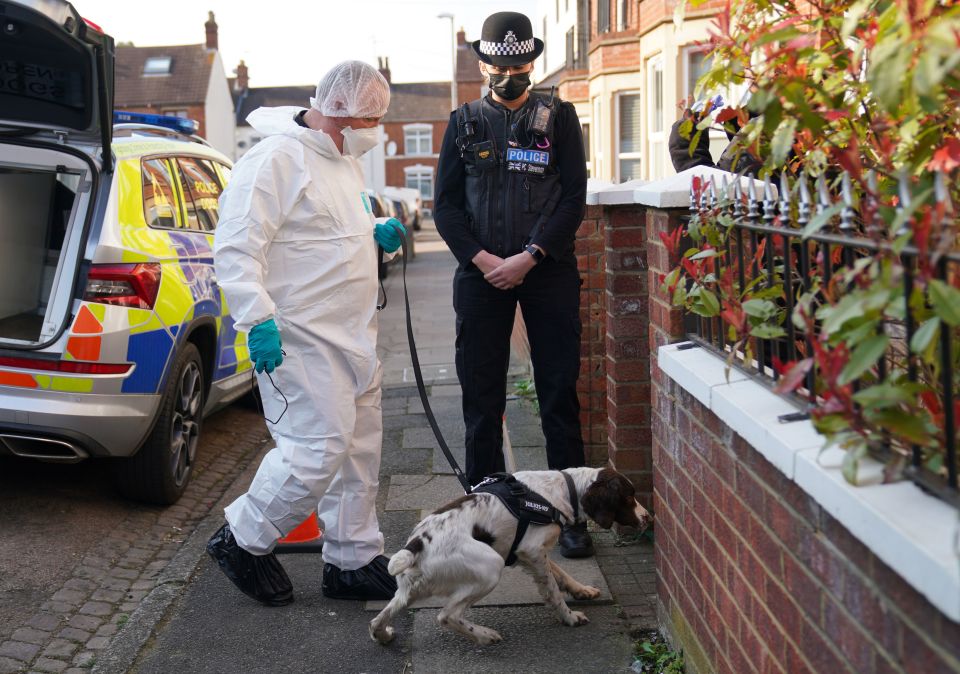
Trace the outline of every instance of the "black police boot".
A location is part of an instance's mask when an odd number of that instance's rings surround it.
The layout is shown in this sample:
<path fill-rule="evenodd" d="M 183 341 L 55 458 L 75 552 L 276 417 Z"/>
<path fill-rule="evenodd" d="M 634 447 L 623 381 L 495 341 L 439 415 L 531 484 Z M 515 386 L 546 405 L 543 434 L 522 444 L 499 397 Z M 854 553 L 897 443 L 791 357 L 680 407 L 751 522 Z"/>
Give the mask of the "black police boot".
<path fill-rule="evenodd" d="M 292 583 L 274 553 L 260 556 L 252 554 L 240 547 L 236 541 L 227 523 L 209 539 L 206 547 L 208 554 L 216 561 L 223 572 L 243 593 L 267 606 L 282 606 L 293 602 Z"/>
<path fill-rule="evenodd" d="M 342 570 L 330 563 L 324 565 L 322 585 L 322 593 L 327 598 L 347 600 L 388 600 L 392 598 L 397 589 L 396 579 L 387 571 L 388 559 L 380 554 L 365 566 L 355 570 Z"/>
<path fill-rule="evenodd" d="M 592 539 L 587 531 L 587 527 L 586 522 L 563 526 L 559 540 L 562 556 L 569 558 L 579 558 L 592 556 L 594 553 L 594 548 Z"/>

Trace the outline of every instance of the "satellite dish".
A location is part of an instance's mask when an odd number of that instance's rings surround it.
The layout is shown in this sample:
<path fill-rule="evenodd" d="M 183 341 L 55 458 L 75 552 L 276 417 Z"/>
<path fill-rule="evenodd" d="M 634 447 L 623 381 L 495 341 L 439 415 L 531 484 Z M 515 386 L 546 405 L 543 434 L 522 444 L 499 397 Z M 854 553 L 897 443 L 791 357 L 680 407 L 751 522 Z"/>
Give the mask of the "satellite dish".
<path fill-rule="evenodd" d="M 386 152 L 388 156 L 395 156 L 397 151 L 397 145 L 395 141 L 389 141 L 386 147 Z"/>

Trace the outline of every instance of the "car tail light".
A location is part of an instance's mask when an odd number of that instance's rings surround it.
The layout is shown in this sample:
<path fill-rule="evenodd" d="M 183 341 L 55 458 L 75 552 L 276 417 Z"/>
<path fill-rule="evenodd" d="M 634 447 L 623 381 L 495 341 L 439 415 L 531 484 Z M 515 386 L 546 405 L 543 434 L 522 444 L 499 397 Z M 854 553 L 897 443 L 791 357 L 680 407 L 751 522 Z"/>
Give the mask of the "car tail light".
<path fill-rule="evenodd" d="M 152 309 L 155 303 L 161 280 L 161 266 L 156 263 L 138 263 L 134 264 L 104 264 L 92 265 L 89 272 L 83 300 L 92 302 L 143 309 Z"/>
<path fill-rule="evenodd" d="M 8 367 L 35 370 L 53 371 L 76 374 L 124 374 L 130 370 L 132 364 L 120 364 L 66 361 L 13 357 L 0 357 L 0 367 Z"/>

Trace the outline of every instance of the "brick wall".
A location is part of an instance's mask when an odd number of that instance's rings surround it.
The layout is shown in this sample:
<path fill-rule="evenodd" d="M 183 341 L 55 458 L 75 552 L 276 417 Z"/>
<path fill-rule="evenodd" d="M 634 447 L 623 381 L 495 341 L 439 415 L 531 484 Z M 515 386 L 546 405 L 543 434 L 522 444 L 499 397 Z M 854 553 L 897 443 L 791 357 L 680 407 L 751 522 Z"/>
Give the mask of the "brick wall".
<path fill-rule="evenodd" d="M 651 210 L 647 217 L 651 320 L 652 416 L 658 610 L 661 620 L 685 654 L 689 672 L 798 672 L 837 673 L 910 672 L 923 673 L 960 672 L 960 625 L 950 621 L 823 510 L 819 505 L 706 408 L 656 368 L 655 346 L 680 333 L 678 317 L 656 290 L 658 277 L 672 265 L 657 233 L 678 226 L 674 216 Z"/>
<path fill-rule="evenodd" d="M 672 22 L 678 0 L 639 0 L 639 18 L 638 31 L 640 35 L 644 35 L 661 23 Z M 696 6 L 688 2 L 684 12 L 685 19 L 689 19 L 701 17 L 712 17 L 725 9 L 728 0 L 708 0 Z"/>
<path fill-rule="evenodd" d="M 436 168 L 438 161 L 437 157 L 447 125 L 447 120 L 431 122 L 432 128 L 433 155 L 421 156 L 404 156 L 405 149 L 404 132 L 403 127 L 411 122 L 389 122 L 384 125 L 384 133 L 388 141 L 396 142 L 397 153 L 394 157 L 387 156 L 385 160 L 385 181 L 388 186 L 406 187 L 405 167 L 420 165 L 431 166 L 434 170 L 434 182 L 436 178 Z M 424 206 L 432 208 L 432 199 L 424 199 Z M 412 122 L 418 124 L 423 122 Z"/>
<path fill-rule="evenodd" d="M 599 41 L 589 54 L 589 71 L 592 77 L 607 71 L 636 71 L 640 62 L 640 43 L 636 36 L 625 40 L 613 41 L 607 43 Z"/>
<path fill-rule="evenodd" d="M 581 287 L 580 308 L 582 330 L 580 376 L 578 380 L 578 392 L 581 405 L 581 424 L 588 466 L 605 463 L 607 456 L 606 366 L 605 361 L 605 324 L 606 306 L 604 233 L 606 224 L 603 209 L 599 206 L 588 206 L 583 220 L 577 233 L 576 250 L 578 266 L 583 283 Z"/>
<path fill-rule="evenodd" d="M 606 230 L 607 269 L 606 274 L 607 304 L 606 329 L 608 436 L 609 455 L 619 469 L 630 477 L 637 489 L 639 501 L 646 507 L 652 507 L 652 484 L 650 408 L 649 349 L 647 335 L 649 316 L 646 234 L 644 211 L 640 206 L 607 206 L 609 217 Z"/>

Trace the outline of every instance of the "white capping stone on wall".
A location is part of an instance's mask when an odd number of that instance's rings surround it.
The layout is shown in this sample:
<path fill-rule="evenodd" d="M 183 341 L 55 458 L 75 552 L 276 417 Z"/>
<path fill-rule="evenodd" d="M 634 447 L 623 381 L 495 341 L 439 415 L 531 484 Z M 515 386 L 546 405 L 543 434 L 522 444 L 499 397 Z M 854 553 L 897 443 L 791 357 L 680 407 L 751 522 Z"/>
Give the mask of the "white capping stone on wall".
<path fill-rule="evenodd" d="M 884 562 L 951 620 L 960 622 L 960 512 L 907 481 L 881 485 L 883 465 L 869 458 L 862 460 L 858 473 L 859 486 L 848 484 L 841 472 L 842 450 L 835 448 L 823 450 L 824 440 L 807 420 L 782 424 L 776 419 L 780 414 L 798 411 L 796 407 L 763 386 L 734 371 L 727 382 L 724 360 L 702 348 L 679 349 L 676 343 L 658 349 L 658 366 L 672 379 L 708 408 L 800 487 Z"/>
<path fill-rule="evenodd" d="M 661 209 L 676 208 L 689 209 L 690 201 L 690 194 L 694 177 L 700 177 L 708 181 L 713 178 L 718 190 L 722 187 L 722 181 L 724 176 L 730 185 L 736 179 L 736 175 L 713 167 L 703 166 L 697 166 L 660 180 L 647 183 L 635 189 L 635 203 Z M 753 186 L 758 196 L 762 194 L 763 181 L 740 177 L 741 187 L 745 190 Z M 775 199 L 777 194 L 776 185 L 771 185 Z"/>
<path fill-rule="evenodd" d="M 600 204 L 600 193 L 613 186 L 613 184 L 608 181 L 601 180 L 596 178 L 588 178 L 587 183 L 586 205 L 596 205 Z"/>

